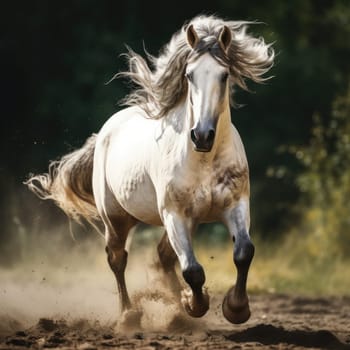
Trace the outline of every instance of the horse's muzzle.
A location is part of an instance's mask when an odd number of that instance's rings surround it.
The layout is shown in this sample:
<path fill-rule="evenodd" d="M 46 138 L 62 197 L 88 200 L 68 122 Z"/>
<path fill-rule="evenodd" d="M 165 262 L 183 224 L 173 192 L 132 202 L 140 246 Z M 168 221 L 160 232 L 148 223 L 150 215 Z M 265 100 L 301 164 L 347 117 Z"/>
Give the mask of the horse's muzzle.
<path fill-rule="evenodd" d="M 193 128 L 190 133 L 192 142 L 193 142 L 195 151 L 200 152 L 210 152 L 213 146 L 215 138 L 215 131 L 214 129 L 204 130 L 206 131 L 201 131 L 197 128 Z"/>

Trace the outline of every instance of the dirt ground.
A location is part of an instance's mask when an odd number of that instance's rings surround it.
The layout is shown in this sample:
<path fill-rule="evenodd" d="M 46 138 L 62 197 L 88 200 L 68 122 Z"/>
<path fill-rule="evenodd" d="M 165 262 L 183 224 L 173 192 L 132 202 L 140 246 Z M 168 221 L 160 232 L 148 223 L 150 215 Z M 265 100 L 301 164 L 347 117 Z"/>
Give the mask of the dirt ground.
<path fill-rule="evenodd" d="M 2 334 L 0 341 L 0 349 L 31 348 L 39 349 L 46 348 L 75 349 L 87 350 L 112 348 L 119 349 L 249 349 L 350 349 L 350 297 L 336 298 L 310 298 L 271 294 L 251 295 L 252 318 L 246 323 L 238 326 L 229 324 L 222 316 L 220 302 L 222 296 L 211 299 L 211 310 L 203 319 L 192 319 L 181 313 L 174 313 L 174 317 L 163 327 L 148 329 L 146 318 L 141 324 L 141 328 L 134 328 L 123 330 L 112 322 L 104 324 L 96 320 L 81 319 L 68 321 L 64 319 L 44 318 L 38 320 L 37 324 L 26 329 L 20 329 L 20 320 L 2 318 L 1 322 L 12 322 L 12 334 Z"/>

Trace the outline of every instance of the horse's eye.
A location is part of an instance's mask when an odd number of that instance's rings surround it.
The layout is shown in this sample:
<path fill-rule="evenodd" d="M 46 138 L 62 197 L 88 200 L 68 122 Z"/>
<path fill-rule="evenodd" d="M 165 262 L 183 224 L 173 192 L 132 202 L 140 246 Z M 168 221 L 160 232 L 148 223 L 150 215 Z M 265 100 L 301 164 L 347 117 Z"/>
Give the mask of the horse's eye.
<path fill-rule="evenodd" d="M 193 82 L 193 72 L 189 72 L 185 74 L 186 78 L 191 82 Z"/>
<path fill-rule="evenodd" d="M 221 82 L 224 83 L 227 81 L 229 74 L 226 72 L 222 74 L 220 80 L 221 78 Z"/>

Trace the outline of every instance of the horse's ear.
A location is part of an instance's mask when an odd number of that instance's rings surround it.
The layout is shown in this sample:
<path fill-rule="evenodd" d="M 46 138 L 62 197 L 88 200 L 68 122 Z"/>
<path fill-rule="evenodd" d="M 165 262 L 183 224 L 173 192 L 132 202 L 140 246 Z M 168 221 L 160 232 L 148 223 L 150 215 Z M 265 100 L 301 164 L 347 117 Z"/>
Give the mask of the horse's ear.
<path fill-rule="evenodd" d="M 220 46 L 223 49 L 226 53 L 232 41 L 232 34 L 230 28 L 225 25 L 221 30 L 220 32 L 218 41 Z"/>
<path fill-rule="evenodd" d="M 194 49 L 197 45 L 199 41 L 198 35 L 197 34 L 192 24 L 190 25 L 189 25 L 186 31 L 187 39 L 188 44 Z"/>

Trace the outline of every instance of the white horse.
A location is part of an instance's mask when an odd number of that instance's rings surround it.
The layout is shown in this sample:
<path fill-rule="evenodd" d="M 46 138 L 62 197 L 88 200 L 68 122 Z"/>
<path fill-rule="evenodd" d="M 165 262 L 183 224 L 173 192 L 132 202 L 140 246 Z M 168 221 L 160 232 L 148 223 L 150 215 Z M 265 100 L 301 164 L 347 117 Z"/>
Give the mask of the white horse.
<path fill-rule="evenodd" d="M 92 222 L 99 219 L 104 224 L 108 263 L 116 276 L 122 311 L 132 307 L 127 291 L 124 276 L 128 253 L 124 248 L 129 230 L 139 222 L 164 226 L 166 231 L 158 247 L 159 259 L 174 292 L 178 294 L 187 313 L 194 317 L 202 317 L 209 309 L 209 298 L 203 287 L 205 280 L 204 270 L 197 260 L 192 249 L 191 237 L 200 222 L 223 222 L 234 240 L 234 260 L 237 270 L 236 285 L 229 290 L 223 302 L 223 313 L 227 320 L 233 323 L 243 323 L 251 316 L 246 289 L 247 274 L 255 251 L 249 235 L 249 177 L 247 160 L 242 142 L 236 128 L 231 124 L 230 97 L 234 83 L 246 89 L 245 78 L 261 83 L 264 75 L 273 64 L 274 53 L 272 48 L 261 39 L 254 38 L 246 33 L 247 22 L 224 21 L 214 16 L 198 16 L 185 25 L 172 38 L 158 58 L 147 55 L 153 66 L 151 70 L 143 58 L 130 50 L 128 55 L 130 70 L 122 74 L 128 76 L 138 87 L 124 100 L 129 107 L 118 112 L 108 120 L 97 135 L 91 136 L 82 148 L 65 156 L 59 161 L 51 163 L 49 173 L 32 177 L 27 183 L 32 190 L 42 198 L 54 200 L 67 214 L 76 219 L 84 218 Z M 175 271 L 175 264 L 178 259 L 183 277 L 191 289 L 183 290 Z"/>

